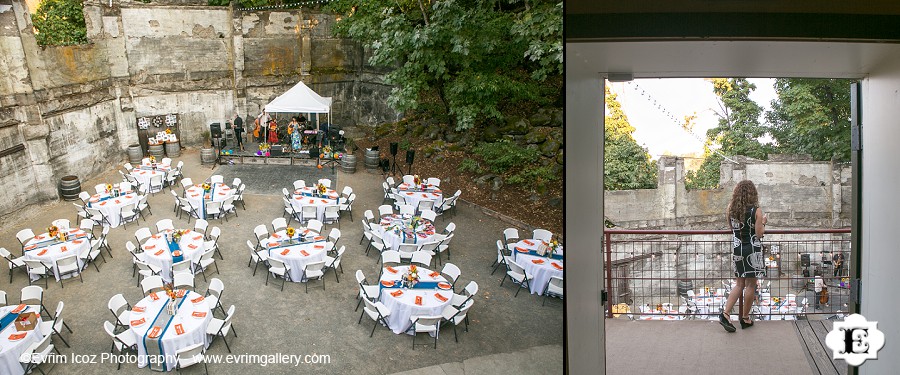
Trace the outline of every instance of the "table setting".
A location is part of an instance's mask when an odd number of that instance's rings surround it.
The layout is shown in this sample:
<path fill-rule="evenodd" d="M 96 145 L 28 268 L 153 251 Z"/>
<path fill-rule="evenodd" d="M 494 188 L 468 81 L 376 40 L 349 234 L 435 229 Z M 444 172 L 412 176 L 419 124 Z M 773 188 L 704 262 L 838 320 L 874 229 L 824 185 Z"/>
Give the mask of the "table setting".
<path fill-rule="evenodd" d="M 0 307 L 0 373 L 4 374 L 19 375 L 24 374 L 24 369 L 19 359 L 28 347 L 39 342 L 43 337 L 39 329 L 33 329 L 42 322 L 39 312 L 39 307 L 29 306 L 22 304 Z M 26 321 L 25 317 L 35 316 L 32 321 Z M 30 323 L 27 325 L 21 324 L 24 322 Z"/>
<path fill-rule="evenodd" d="M 150 159 L 147 163 L 143 163 L 137 166 L 131 171 L 131 175 L 143 186 L 148 186 L 152 177 L 157 176 L 165 176 L 165 174 L 171 170 L 172 166 L 164 164 L 157 163 L 155 159 Z"/>
<path fill-rule="evenodd" d="M 431 316 L 440 315 L 445 307 L 450 304 L 454 294 L 450 283 L 438 272 L 414 265 L 401 266 L 385 267 L 379 281 L 379 285 L 381 289 L 380 300 L 392 312 L 387 318 L 389 328 L 396 334 L 405 333 L 411 325 L 410 316 Z"/>
<path fill-rule="evenodd" d="M 514 244 L 513 258 L 528 274 L 532 275 L 531 288 L 531 294 L 542 295 L 551 277 L 563 277 L 564 267 L 564 250 L 562 245 L 558 243 L 555 239 L 551 239 L 549 242 L 535 239 L 524 239 Z"/>
<path fill-rule="evenodd" d="M 172 230 L 170 229 L 153 235 L 141 246 L 143 250 L 142 257 L 145 262 L 152 264 L 161 268 L 160 276 L 167 281 L 172 281 L 172 276 L 171 268 L 173 264 L 186 260 L 193 262 L 199 259 L 204 250 L 204 238 L 203 234 L 187 229 L 180 229 Z"/>
<path fill-rule="evenodd" d="M 371 227 L 375 230 L 379 231 L 386 244 L 390 244 L 391 250 L 398 250 L 401 243 L 413 243 L 420 244 L 434 241 L 437 235 L 433 223 L 429 220 L 416 216 L 395 214 L 382 217 L 378 225 Z"/>
<path fill-rule="evenodd" d="M 178 350 L 202 342 L 205 348 L 211 342 L 205 331 L 212 318 L 212 313 L 203 296 L 195 292 L 181 289 L 173 289 L 171 285 L 166 285 L 165 290 L 152 293 L 135 304 L 130 313 L 129 331 L 135 336 L 138 349 L 138 368 L 149 367 L 158 371 L 172 371 L 176 366 L 176 354 Z"/>
<path fill-rule="evenodd" d="M 216 183 L 212 184 L 206 183 L 201 184 L 196 184 L 185 191 L 185 198 L 191 203 L 193 207 L 201 209 L 199 213 L 202 218 L 206 219 L 206 202 L 214 201 L 219 202 L 224 201 L 235 194 L 235 189 L 234 189 L 223 183 Z"/>
<path fill-rule="evenodd" d="M 317 220 L 324 222 L 324 212 L 326 206 L 333 206 L 339 204 L 340 195 L 336 190 L 329 189 L 322 184 L 318 184 L 314 186 L 310 186 L 295 190 L 292 195 L 291 204 L 295 212 L 300 213 L 304 206 L 313 205 L 317 207 L 317 211 L 316 216 Z"/>
<path fill-rule="evenodd" d="M 399 184 L 396 188 L 396 193 L 404 197 L 407 204 L 417 207 L 420 201 L 425 200 L 430 200 L 435 202 L 433 206 L 437 207 L 443 202 L 441 189 L 437 186 L 425 183 L 425 180 L 420 179 L 418 175 L 413 177 L 413 184 L 403 183 Z"/>
<path fill-rule="evenodd" d="M 60 278 L 56 264 L 57 260 L 67 256 L 80 254 L 85 248 L 91 246 L 90 240 L 86 232 L 78 228 L 74 228 L 68 229 L 52 226 L 47 228 L 47 232 L 37 235 L 26 242 L 23 250 L 25 259 L 40 261 L 45 264 L 52 267 L 56 279 L 58 282 Z M 77 263 L 80 270 L 83 265 L 82 260 L 78 258 Z M 31 280 L 36 280 L 38 276 L 33 276 Z M 78 275 L 76 274 L 67 276 L 70 277 Z"/>
<path fill-rule="evenodd" d="M 301 282 L 304 268 L 307 264 L 324 260 L 326 254 L 332 246 L 326 241 L 326 237 L 320 235 L 307 229 L 296 229 L 292 227 L 287 227 L 287 229 L 276 233 L 264 240 L 264 247 L 267 252 L 267 257 L 281 261 L 290 267 L 290 276 L 292 281 L 297 282 Z"/>
<path fill-rule="evenodd" d="M 92 195 L 87 202 L 85 207 L 98 209 L 107 219 L 111 227 L 116 227 L 121 224 L 121 219 L 120 214 L 122 206 L 134 205 L 139 199 L 139 195 L 135 192 L 131 190 L 126 190 L 121 188 L 120 184 L 106 184 L 106 188 L 105 192 Z"/>

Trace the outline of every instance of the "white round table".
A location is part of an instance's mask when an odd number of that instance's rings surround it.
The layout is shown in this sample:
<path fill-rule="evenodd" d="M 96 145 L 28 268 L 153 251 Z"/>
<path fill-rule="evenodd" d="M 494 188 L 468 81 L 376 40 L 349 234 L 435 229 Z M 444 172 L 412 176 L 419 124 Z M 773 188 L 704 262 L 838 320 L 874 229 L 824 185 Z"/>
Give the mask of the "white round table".
<path fill-rule="evenodd" d="M 137 167 L 132 170 L 131 175 L 143 186 L 149 186 L 150 181 L 152 177 L 157 176 L 161 176 L 164 178 L 170 167 L 157 164 L 155 169 L 149 165 L 142 165 Z"/>
<path fill-rule="evenodd" d="M 65 242 L 50 237 L 48 233 L 43 233 L 26 242 L 24 258 L 30 260 L 37 260 L 52 266 L 53 271 L 57 281 L 60 279 L 56 265 L 56 261 L 61 258 L 72 255 L 78 255 L 87 247 L 91 246 L 90 241 L 87 237 L 87 233 L 82 230 L 77 228 L 67 230 L 69 236 Z M 83 265 L 82 261 L 78 258 L 77 263 L 80 269 Z M 36 280 L 35 276 L 32 280 Z"/>
<path fill-rule="evenodd" d="M 107 219 L 111 227 L 116 227 L 121 224 L 120 217 L 122 207 L 135 204 L 139 198 L 138 194 L 132 191 L 129 191 L 117 197 L 113 197 L 110 193 L 95 194 L 88 200 L 87 207 L 98 209 Z"/>
<path fill-rule="evenodd" d="M 290 277 L 293 282 L 302 282 L 303 269 L 307 264 L 324 260 L 326 253 L 330 246 L 328 245 L 324 236 L 309 237 L 300 239 L 296 233 L 293 239 L 289 241 L 285 231 L 281 230 L 265 240 L 265 246 L 268 257 L 277 260 L 282 261 L 290 267 Z M 303 233 L 305 230 L 298 230 L 297 233 Z"/>
<path fill-rule="evenodd" d="M 531 288 L 531 293 L 539 295 L 543 294 L 551 277 L 563 277 L 564 259 L 555 259 L 537 255 L 530 252 L 536 250 L 541 244 L 545 244 L 541 240 L 527 239 L 516 243 L 512 253 L 516 263 L 523 267 L 528 274 L 532 275 Z M 563 255 L 564 253 L 562 248 L 555 250 L 554 254 Z M 521 252 L 523 249 L 529 252 Z"/>
<path fill-rule="evenodd" d="M 419 202 L 423 200 L 430 200 L 435 202 L 433 207 L 439 207 L 443 200 L 442 192 L 438 187 L 431 185 L 426 185 L 425 191 L 419 186 L 408 185 L 404 183 L 402 183 L 395 188 L 397 193 L 405 198 L 407 204 L 411 205 L 414 207 L 418 207 Z"/>
<path fill-rule="evenodd" d="M 223 201 L 235 195 L 236 190 L 222 183 L 210 184 L 211 188 L 209 193 L 203 193 L 202 184 L 196 184 L 186 190 L 186 199 L 191 203 L 193 207 L 198 207 L 201 217 L 206 218 L 205 209 L 205 202 L 214 201 L 218 202 Z"/>
<path fill-rule="evenodd" d="M 440 316 L 444 308 L 452 302 L 453 290 L 429 289 L 419 289 L 381 288 L 380 300 L 392 312 L 387 318 L 389 328 L 396 334 L 405 333 L 411 325 L 410 316 Z M 379 281 L 399 281 L 408 270 L 410 266 L 397 266 L 390 269 L 385 268 Z M 419 282 L 446 282 L 445 278 L 439 274 L 431 276 L 437 272 L 418 266 Z M 421 305 L 416 304 L 416 297 L 421 297 Z M 439 299 L 436 294 L 445 297 L 446 301 Z M 391 293 L 396 293 L 396 296 Z"/>
<path fill-rule="evenodd" d="M 172 281 L 172 274 L 171 269 L 174 262 L 172 252 L 170 251 L 166 237 L 169 231 L 168 230 L 152 236 L 141 246 L 143 250 L 142 257 L 145 262 L 152 264 L 161 268 L 160 276 L 167 281 Z M 199 259 L 203 252 L 204 239 L 202 234 L 193 231 L 189 231 L 184 234 L 178 242 L 179 247 L 183 254 L 183 258 L 192 262 Z"/>
<path fill-rule="evenodd" d="M 162 290 L 147 296 L 133 306 L 130 315 L 130 331 L 136 339 L 138 350 L 138 367 L 142 368 L 150 365 L 153 370 L 161 370 L 164 361 L 165 371 L 170 371 L 176 367 L 175 357 L 178 350 L 202 342 L 206 348 L 210 341 L 206 333 L 207 327 L 213 317 L 209 307 L 203 297 L 195 292 L 187 292 L 184 298 L 175 300 L 181 302 L 174 316 L 169 315 L 166 310 L 166 306 L 170 300 Z M 146 337 L 153 331 L 154 327 L 159 327 L 159 335 L 156 340 Z M 151 355 L 163 360 L 149 360 Z"/>
<path fill-rule="evenodd" d="M 340 195 L 335 190 L 327 189 L 324 197 L 314 196 L 315 186 L 305 187 L 294 191 L 291 201 L 294 211 L 300 214 L 304 206 L 313 205 L 317 207 L 317 220 L 324 221 L 324 215 L 325 207 L 331 205 L 338 205 Z"/>
<path fill-rule="evenodd" d="M 29 346 L 40 341 L 44 337 L 38 329 L 27 331 L 25 337 L 17 340 L 11 340 L 10 336 L 18 333 L 14 321 L 6 326 L 0 332 L 0 374 L 20 375 L 24 374 L 24 369 L 19 360 L 21 356 Z M 4 317 L 19 305 L 0 307 L 0 320 Z M 36 311 L 34 307 L 29 307 L 23 312 L 33 312 L 38 314 L 38 326 L 42 320 L 39 316 L 39 311 Z"/>
<path fill-rule="evenodd" d="M 423 224 L 416 228 L 412 238 L 402 229 L 408 227 L 412 218 L 404 218 L 398 214 L 383 217 L 378 225 L 372 228 L 380 233 L 386 244 L 390 244 L 392 250 L 398 250 L 401 243 L 412 243 L 421 244 L 434 241 L 436 237 L 436 232 L 433 223 L 426 219 L 422 219 Z"/>

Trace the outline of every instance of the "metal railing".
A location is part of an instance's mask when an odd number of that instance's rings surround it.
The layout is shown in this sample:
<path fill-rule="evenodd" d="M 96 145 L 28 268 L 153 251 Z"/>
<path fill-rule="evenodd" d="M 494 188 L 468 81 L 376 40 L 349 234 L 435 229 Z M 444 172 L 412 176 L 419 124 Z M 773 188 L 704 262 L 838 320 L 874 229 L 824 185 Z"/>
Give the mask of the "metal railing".
<path fill-rule="evenodd" d="M 725 303 L 735 280 L 732 262 L 732 233 L 727 230 L 628 230 L 606 229 L 604 233 L 605 287 L 609 294 L 607 317 L 612 318 L 623 314 L 633 319 L 671 320 L 694 319 L 715 319 Z M 809 315 L 831 316 L 848 312 L 850 253 L 850 228 L 837 229 L 767 230 L 763 246 L 763 258 L 767 271 L 765 276 L 758 279 L 758 286 L 750 314 L 756 319 L 802 319 Z M 818 292 L 815 283 L 817 275 L 824 283 L 825 292 Z M 834 254 L 843 254 L 843 262 L 839 265 L 834 262 Z M 742 296 L 735 305 L 732 315 L 736 314 L 743 302 Z"/>

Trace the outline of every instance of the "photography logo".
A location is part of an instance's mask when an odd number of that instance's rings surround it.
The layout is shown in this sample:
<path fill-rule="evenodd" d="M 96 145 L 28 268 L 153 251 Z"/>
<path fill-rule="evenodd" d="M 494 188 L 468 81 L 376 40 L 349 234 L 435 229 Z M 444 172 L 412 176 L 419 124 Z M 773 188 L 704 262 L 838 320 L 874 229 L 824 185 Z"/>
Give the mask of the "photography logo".
<path fill-rule="evenodd" d="M 868 322 L 864 316 L 857 314 L 852 314 L 843 321 L 834 323 L 833 328 L 826 336 L 826 345 L 833 350 L 833 359 L 843 359 L 852 366 L 860 366 L 868 359 L 877 359 L 877 352 L 883 347 L 885 339 L 883 332 L 877 330 L 877 322 Z"/>

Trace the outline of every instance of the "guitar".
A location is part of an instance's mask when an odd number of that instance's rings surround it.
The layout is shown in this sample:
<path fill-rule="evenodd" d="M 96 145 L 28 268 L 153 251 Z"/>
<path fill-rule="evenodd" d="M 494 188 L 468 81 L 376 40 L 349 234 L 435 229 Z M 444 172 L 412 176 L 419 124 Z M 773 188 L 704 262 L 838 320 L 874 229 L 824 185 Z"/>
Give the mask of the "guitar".
<path fill-rule="evenodd" d="M 827 304 L 829 300 L 829 296 L 828 294 L 827 287 L 823 286 L 819 299 L 820 304 Z"/>
<path fill-rule="evenodd" d="M 260 135 L 259 133 L 261 129 L 260 124 L 259 118 L 258 117 L 255 121 L 255 127 L 253 133 L 254 137 L 258 138 Z"/>

